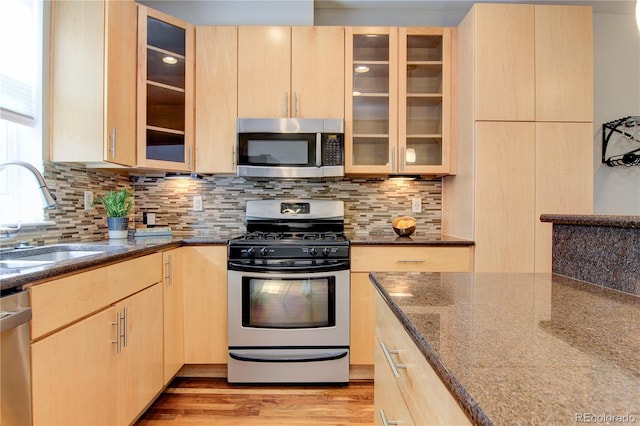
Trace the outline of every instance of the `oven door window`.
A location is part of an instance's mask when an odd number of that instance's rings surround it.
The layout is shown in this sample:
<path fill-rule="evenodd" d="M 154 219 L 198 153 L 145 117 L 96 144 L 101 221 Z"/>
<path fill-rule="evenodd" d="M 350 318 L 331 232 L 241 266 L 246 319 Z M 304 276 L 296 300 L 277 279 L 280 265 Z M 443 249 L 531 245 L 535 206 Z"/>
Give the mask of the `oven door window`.
<path fill-rule="evenodd" d="M 304 134 L 281 134 L 259 133 L 244 133 L 239 135 L 239 158 L 238 160 L 240 165 L 260 166 L 315 166 L 316 162 L 316 133 Z"/>
<path fill-rule="evenodd" d="M 335 277 L 289 279 L 285 278 L 261 278 L 243 277 L 242 290 L 242 314 L 244 327 L 261 328 L 288 329 L 330 327 L 335 326 Z"/>

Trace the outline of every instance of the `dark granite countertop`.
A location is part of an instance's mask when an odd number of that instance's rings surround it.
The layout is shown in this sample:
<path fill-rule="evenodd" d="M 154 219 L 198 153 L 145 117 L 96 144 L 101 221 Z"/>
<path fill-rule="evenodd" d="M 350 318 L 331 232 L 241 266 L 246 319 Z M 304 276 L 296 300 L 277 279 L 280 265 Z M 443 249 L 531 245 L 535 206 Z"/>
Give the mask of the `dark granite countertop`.
<path fill-rule="evenodd" d="M 640 216 L 616 215 L 579 215 L 557 214 L 542 214 L 540 217 L 541 222 L 551 222 L 555 224 L 581 225 L 594 226 L 605 226 L 627 228 L 640 228 Z"/>
<path fill-rule="evenodd" d="M 603 287 L 551 274 L 463 273 L 372 273 L 370 277 L 378 290 L 468 416 L 474 424 L 564 425 L 580 423 L 640 423 L 640 298 Z"/>
<path fill-rule="evenodd" d="M 392 231 L 383 233 L 373 233 L 369 234 L 365 233 L 345 232 L 350 241 L 351 245 L 414 245 L 431 246 L 454 245 L 474 245 L 474 241 L 441 234 L 431 233 L 424 233 L 417 231 L 412 235 L 408 237 L 400 237 Z"/>
<path fill-rule="evenodd" d="M 0 274 L 0 290 L 4 292 L 17 290 L 27 285 L 54 278 L 58 276 L 100 266 L 123 261 L 155 252 L 188 245 L 226 244 L 230 238 L 235 238 L 237 234 L 232 235 L 222 235 L 198 237 L 155 237 L 132 239 L 95 241 L 91 242 L 72 242 L 68 244 L 78 244 L 85 248 L 93 246 L 109 246 L 109 250 L 100 254 L 63 261 L 59 261 L 49 265 L 25 269 L 17 273 L 8 273 Z"/>

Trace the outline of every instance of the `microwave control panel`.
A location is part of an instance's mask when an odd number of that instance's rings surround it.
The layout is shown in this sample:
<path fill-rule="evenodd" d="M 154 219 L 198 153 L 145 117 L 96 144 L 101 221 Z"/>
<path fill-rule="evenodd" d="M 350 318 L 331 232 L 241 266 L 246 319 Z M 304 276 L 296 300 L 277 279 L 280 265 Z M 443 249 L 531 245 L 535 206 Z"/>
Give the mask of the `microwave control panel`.
<path fill-rule="evenodd" d="M 322 151 L 322 166 L 340 166 L 344 165 L 344 134 L 340 133 L 324 133 L 322 139 L 323 148 Z"/>

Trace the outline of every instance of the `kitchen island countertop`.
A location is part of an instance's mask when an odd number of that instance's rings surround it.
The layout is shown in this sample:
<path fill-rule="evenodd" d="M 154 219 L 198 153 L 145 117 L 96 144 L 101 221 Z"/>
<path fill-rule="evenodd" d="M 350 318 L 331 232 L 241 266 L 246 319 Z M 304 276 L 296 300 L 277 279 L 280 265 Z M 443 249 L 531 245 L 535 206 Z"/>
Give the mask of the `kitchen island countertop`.
<path fill-rule="evenodd" d="M 371 273 L 370 277 L 376 288 L 473 423 L 488 424 L 566 425 L 580 423 L 640 423 L 640 298 L 603 287 L 551 274 L 479 273 Z"/>

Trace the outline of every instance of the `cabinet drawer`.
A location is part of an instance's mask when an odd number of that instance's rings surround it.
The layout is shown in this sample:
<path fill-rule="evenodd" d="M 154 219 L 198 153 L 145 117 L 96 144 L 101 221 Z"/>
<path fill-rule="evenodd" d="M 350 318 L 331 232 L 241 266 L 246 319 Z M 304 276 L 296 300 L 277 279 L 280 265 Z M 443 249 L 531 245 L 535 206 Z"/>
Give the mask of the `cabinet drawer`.
<path fill-rule="evenodd" d="M 415 425 L 408 408 L 399 389 L 391 369 L 388 365 L 378 340 L 376 338 L 375 360 L 376 366 L 374 376 L 375 391 L 374 394 L 374 425 L 383 425 L 383 415 L 388 422 L 398 422 L 389 424 L 410 425 Z"/>
<path fill-rule="evenodd" d="M 391 361 L 403 367 L 398 369 L 399 377 L 395 378 L 398 387 L 408 408 L 416 424 L 439 424 L 464 425 L 471 424 L 466 416 L 453 397 L 406 332 L 401 324 L 383 300 L 377 293 L 376 298 L 376 338 L 389 349 Z M 389 363 L 385 357 L 383 367 L 390 369 Z M 378 368 L 378 359 L 376 359 L 376 372 Z"/>
<path fill-rule="evenodd" d="M 33 317 L 31 323 L 31 339 L 36 339 L 57 329 L 84 317 L 162 280 L 162 256 L 160 252 L 150 255 L 119 263 L 47 282 L 30 288 L 30 294 Z"/>
<path fill-rule="evenodd" d="M 445 272 L 467 272 L 472 271 L 472 246 L 427 247 L 423 246 L 377 246 L 373 247 L 351 247 L 351 268 L 352 272 Z"/>

